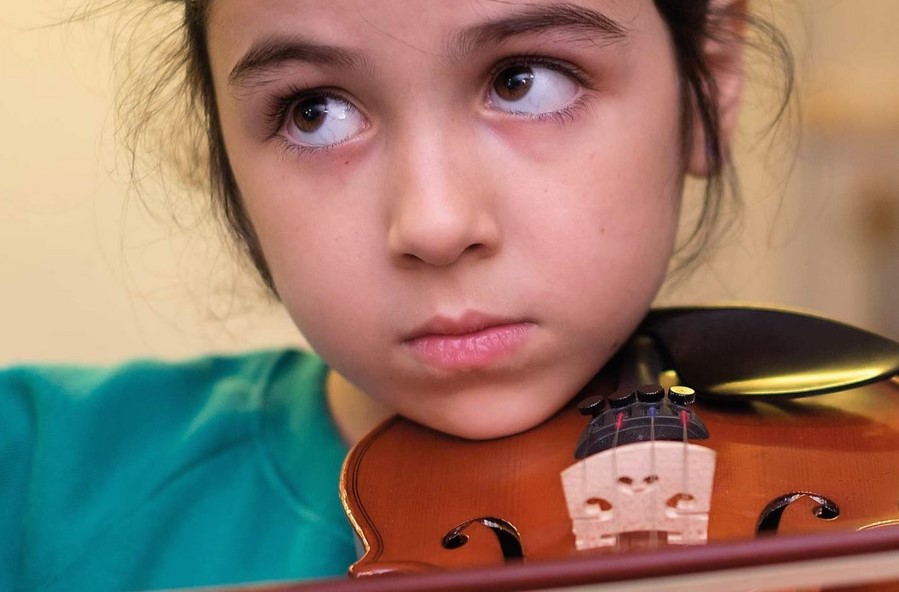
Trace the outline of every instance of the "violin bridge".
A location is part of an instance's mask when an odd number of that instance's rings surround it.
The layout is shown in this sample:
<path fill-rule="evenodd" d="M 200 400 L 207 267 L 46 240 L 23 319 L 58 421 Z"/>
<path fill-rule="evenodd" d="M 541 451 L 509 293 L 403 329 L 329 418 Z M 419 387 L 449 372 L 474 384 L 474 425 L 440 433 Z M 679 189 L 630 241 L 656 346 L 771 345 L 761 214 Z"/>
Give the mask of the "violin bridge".
<path fill-rule="evenodd" d="M 622 535 L 642 532 L 665 533 L 668 544 L 701 544 L 707 541 L 708 517 L 715 466 L 715 451 L 702 446 L 682 442 L 656 441 L 631 444 L 610 449 L 590 456 L 563 470 L 561 474 L 562 484 L 578 550 L 615 546 Z"/>

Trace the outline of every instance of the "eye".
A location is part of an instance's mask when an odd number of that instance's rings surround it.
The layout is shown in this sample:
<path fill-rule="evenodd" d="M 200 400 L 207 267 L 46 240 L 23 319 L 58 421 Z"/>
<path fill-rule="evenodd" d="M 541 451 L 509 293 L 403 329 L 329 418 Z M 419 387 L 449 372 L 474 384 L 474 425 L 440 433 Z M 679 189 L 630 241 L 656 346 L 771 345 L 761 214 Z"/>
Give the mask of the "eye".
<path fill-rule="evenodd" d="M 488 103 L 494 108 L 516 114 L 535 116 L 562 111 L 574 101 L 581 87 L 571 74 L 560 71 L 558 67 L 538 64 L 518 64 L 502 68 L 495 76 L 488 94 Z"/>
<path fill-rule="evenodd" d="M 286 119 L 285 132 L 289 140 L 298 145 L 315 148 L 327 148 L 349 140 L 367 128 L 367 121 L 352 103 L 339 97 L 318 94 L 297 99 L 290 108 Z"/>

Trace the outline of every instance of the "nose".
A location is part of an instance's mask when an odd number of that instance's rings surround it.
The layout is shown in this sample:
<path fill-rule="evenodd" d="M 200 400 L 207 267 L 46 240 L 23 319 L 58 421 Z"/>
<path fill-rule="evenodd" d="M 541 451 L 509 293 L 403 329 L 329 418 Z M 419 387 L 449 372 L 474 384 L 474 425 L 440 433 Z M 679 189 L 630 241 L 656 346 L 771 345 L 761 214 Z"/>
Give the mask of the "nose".
<path fill-rule="evenodd" d="M 491 190 L 487 165 L 479 161 L 472 151 L 454 144 L 446 133 L 423 134 L 420 129 L 415 139 L 397 145 L 389 186 L 389 216 L 388 247 L 392 258 L 399 266 L 420 266 L 447 267 L 467 258 L 486 258 L 496 253 L 501 244 L 501 230 L 496 209 L 498 205 Z"/>

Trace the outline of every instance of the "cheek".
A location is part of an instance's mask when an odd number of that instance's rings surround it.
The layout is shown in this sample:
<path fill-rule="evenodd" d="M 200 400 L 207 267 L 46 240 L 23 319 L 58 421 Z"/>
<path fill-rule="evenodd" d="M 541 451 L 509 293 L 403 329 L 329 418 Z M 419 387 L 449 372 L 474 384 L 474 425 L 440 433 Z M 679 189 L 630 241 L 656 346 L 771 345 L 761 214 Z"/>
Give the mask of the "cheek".
<path fill-rule="evenodd" d="M 593 325 L 600 332 L 620 319 L 625 325 L 638 320 L 653 299 L 664 278 L 673 248 L 676 225 L 676 194 L 644 196 L 622 192 L 600 195 L 590 207 L 576 209 L 569 216 L 542 219 L 545 224 L 555 226 L 555 231 L 543 235 L 531 248 L 542 257 L 539 275 L 542 281 L 534 287 L 541 300 L 559 303 L 560 308 L 569 308 L 577 313 L 571 317 L 573 330 L 579 330 L 576 323 L 583 322 L 588 332 Z"/>
<path fill-rule="evenodd" d="M 385 334 L 379 323 L 387 317 L 385 299 L 373 296 L 373 286 L 388 285 L 384 273 L 384 216 L 377 192 L 379 171 L 356 150 L 342 150 L 339 158 L 284 154 L 275 146 L 248 139 L 237 126 L 234 118 L 223 117 L 223 129 L 235 177 L 281 301 L 304 337 L 320 355 L 330 360 L 340 359 L 349 352 L 350 357 L 363 357 L 358 349 L 361 335 L 376 340 Z"/>
<path fill-rule="evenodd" d="M 503 162 L 505 184 L 518 179 L 527 208 L 510 208 L 511 231 L 523 230 L 521 239 L 544 240 L 542 248 L 561 257 L 587 258 L 601 269 L 619 264 L 650 259 L 663 268 L 673 245 L 683 179 L 682 150 L 676 87 L 673 83 L 670 103 L 661 98 L 620 99 L 612 97 L 592 113 L 590 124 L 566 133 L 565 142 L 552 141 L 553 126 L 548 126 L 545 133 L 551 137 L 544 141 L 538 133 L 524 133 L 520 130 L 502 131 L 503 145 L 497 145 L 483 159 L 490 162 Z M 566 264 L 557 267 L 561 270 L 572 267 Z"/>
<path fill-rule="evenodd" d="M 642 136 L 625 134 L 616 142 L 595 142 L 591 149 L 584 146 L 566 153 L 555 165 L 557 176 L 550 177 L 540 191 L 539 206 L 526 214 L 519 212 L 518 227 L 529 229 L 519 242 L 529 241 L 528 253 L 522 256 L 522 264 L 536 268 L 538 280 L 531 288 L 540 301 L 559 303 L 560 308 L 578 311 L 567 320 L 567 332 L 582 335 L 587 343 L 601 343 L 610 332 L 617 338 L 631 329 L 649 306 L 664 278 L 674 245 L 682 177 L 680 170 L 678 129 L 659 127 L 650 137 L 655 141 L 642 140 Z"/>
<path fill-rule="evenodd" d="M 606 138 L 588 139 L 563 151 L 558 151 L 553 161 L 539 165 L 529 162 L 520 163 L 519 174 L 523 177 L 530 172 L 532 182 L 528 183 L 530 208 L 510 209 L 509 216 L 517 219 L 511 226 L 513 233 L 517 227 L 523 231 L 520 238 L 538 242 L 537 249 L 555 258 L 551 268 L 561 272 L 591 266 L 599 272 L 629 273 L 628 265 L 638 264 L 637 270 L 649 264 L 664 268 L 674 241 L 682 182 L 678 132 L 668 126 L 646 137 L 622 131 L 614 142 Z"/>
<path fill-rule="evenodd" d="M 272 269 L 280 272 L 282 282 L 308 268 L 311 275 L 324 255 L 341 257 L 352 244 L 354 215 L 346 210 L 350 201 L 346 196 L 352 192 L 352 178 L 347 175 L 343 162 L 325 161 L 327 166 L 310 167 L 301 161 L 306 157 L 284 152 L 272 142 L 260 143 L 241 138 L 239 131 L 233 135 L 238 139 L 228 143 L 230 161 L 250 220 L 259 238 L 267 262 Z M 357 207 L 365 204 L 363 200 L 355 199 L 354 203 Z M 357 209 L 356 216 L 366 215 Z"/>

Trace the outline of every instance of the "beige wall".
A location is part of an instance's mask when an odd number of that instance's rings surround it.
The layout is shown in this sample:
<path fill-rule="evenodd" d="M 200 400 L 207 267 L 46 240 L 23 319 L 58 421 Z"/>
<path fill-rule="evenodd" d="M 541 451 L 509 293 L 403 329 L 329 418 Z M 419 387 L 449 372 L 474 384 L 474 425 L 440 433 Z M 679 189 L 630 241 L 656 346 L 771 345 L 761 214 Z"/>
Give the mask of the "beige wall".
<path fill-rule="evenodd" d="M 233 298 L 228 280 L 210 270 L 227 268 L 228 257 L 218 253 L 215 244 L 164 221 L 154 222 L 135 199 L 127 197 L 127 183 L 113 169 L 116 161 L 107 21 L 34 29 L 67 14 L 62 1 L 14 2 L 3 0 L 0 10 L 0 105 L 0 129 L 4 138 L 0 148 L 0 363 L 27 360 L 111 361 L 134 356 L 178 357 L 211 350 L 234 349 L 300 341 L 285 316 L 245 290 Z"/>
<path fill-rule="evenodd" d="M 899 38 L 894 27 L 899 20 L 899 3 L 892 0 L 779 0 L 766 13 L 788 33 L 796 52 L 799 103 L 802 111 L 792 138 L 801 142 L 796 151 L 783 149 L 789 142 L 761 143 L 750 132 L 737 139 L 737 155 L 747 206 L 744 225 L 687 285 L 673 292 L 671 299 L 680 302 L 725 299 L 763 301 L 816 311 L 899 338 L 899 122 Z M 765 115 L 754 99 L 760 84 L 748 91 L 743 128 L 755 130 Z"/>
<path fill-rule="evenodd" d="M 126 198 L 126 184 L 111 171 L 115 158 L 106 38 L 102 23 L 35 30 L 61 15 L 62 0 L 44 0 L 37 3 L 4 1 L 0 7 L 0 131 L 0 363 L 27 360 L 111 361 L 138 355 L 178 357 L 193 353 L 299 341 L 283 314 L 241 290 L 234 298 L 226 275 L 218 273 L 228 265 L 214 243 L 148 218 L 135 201 Z M 759 143 L 752 133 L 739 137 L 741 169 L 748 206 L 743 232 L 730 234 L 723 248 L 687 283 L 668 293 L 665 301 L 751 300 L 802 306 L 868 326 L 881 325 L 884 312 L 872 313 L 870 269 L 854 280 L 862 289 L 845 289 L 848 282 L 823 280 L 821 267 L 804 263 L 825 248 L 855 249 L 828 240 L 831 220 L 846 221 L 846 211 L 819 202 L 822 175 L 843 159 L 840 140 L 821 131 L 842 126 L 844 136 L 857 137 L 856 128 L 874 121 L 878 139 L 882 120 L 896 122 L 899 44 L 895 30 L 899 6 L 894 0 L 807 0 L 777 2 L 774 16 L 799 44 L 801 74 L 814 118 L 810 153 L 803 149 L 788 184 L 783 149 Z M 845 193 L 827 198 L 827 204 L 851 202 L 852 174 L 841 172 Z M 748 129 L 758 129 L 759 113 L 751 92 L 745 117 Z M 860 263 L 851 257 L 841 262 L 827 256 L 828 264 L 850 270 Z M 861 140 L 866 150 L 879 142 L 891 151 L 890 134 L 886 140 Z M 889 279 L 877 290 L 889 293 L 896 282 Z M 823 238 L 807 229 L 828 230 Z M 810 179 L 819 183 L 810 197 Z M 862 163 L 882 157 L 863 156 Z M 867 113 L 865 122 L 852 114 Z"/>

